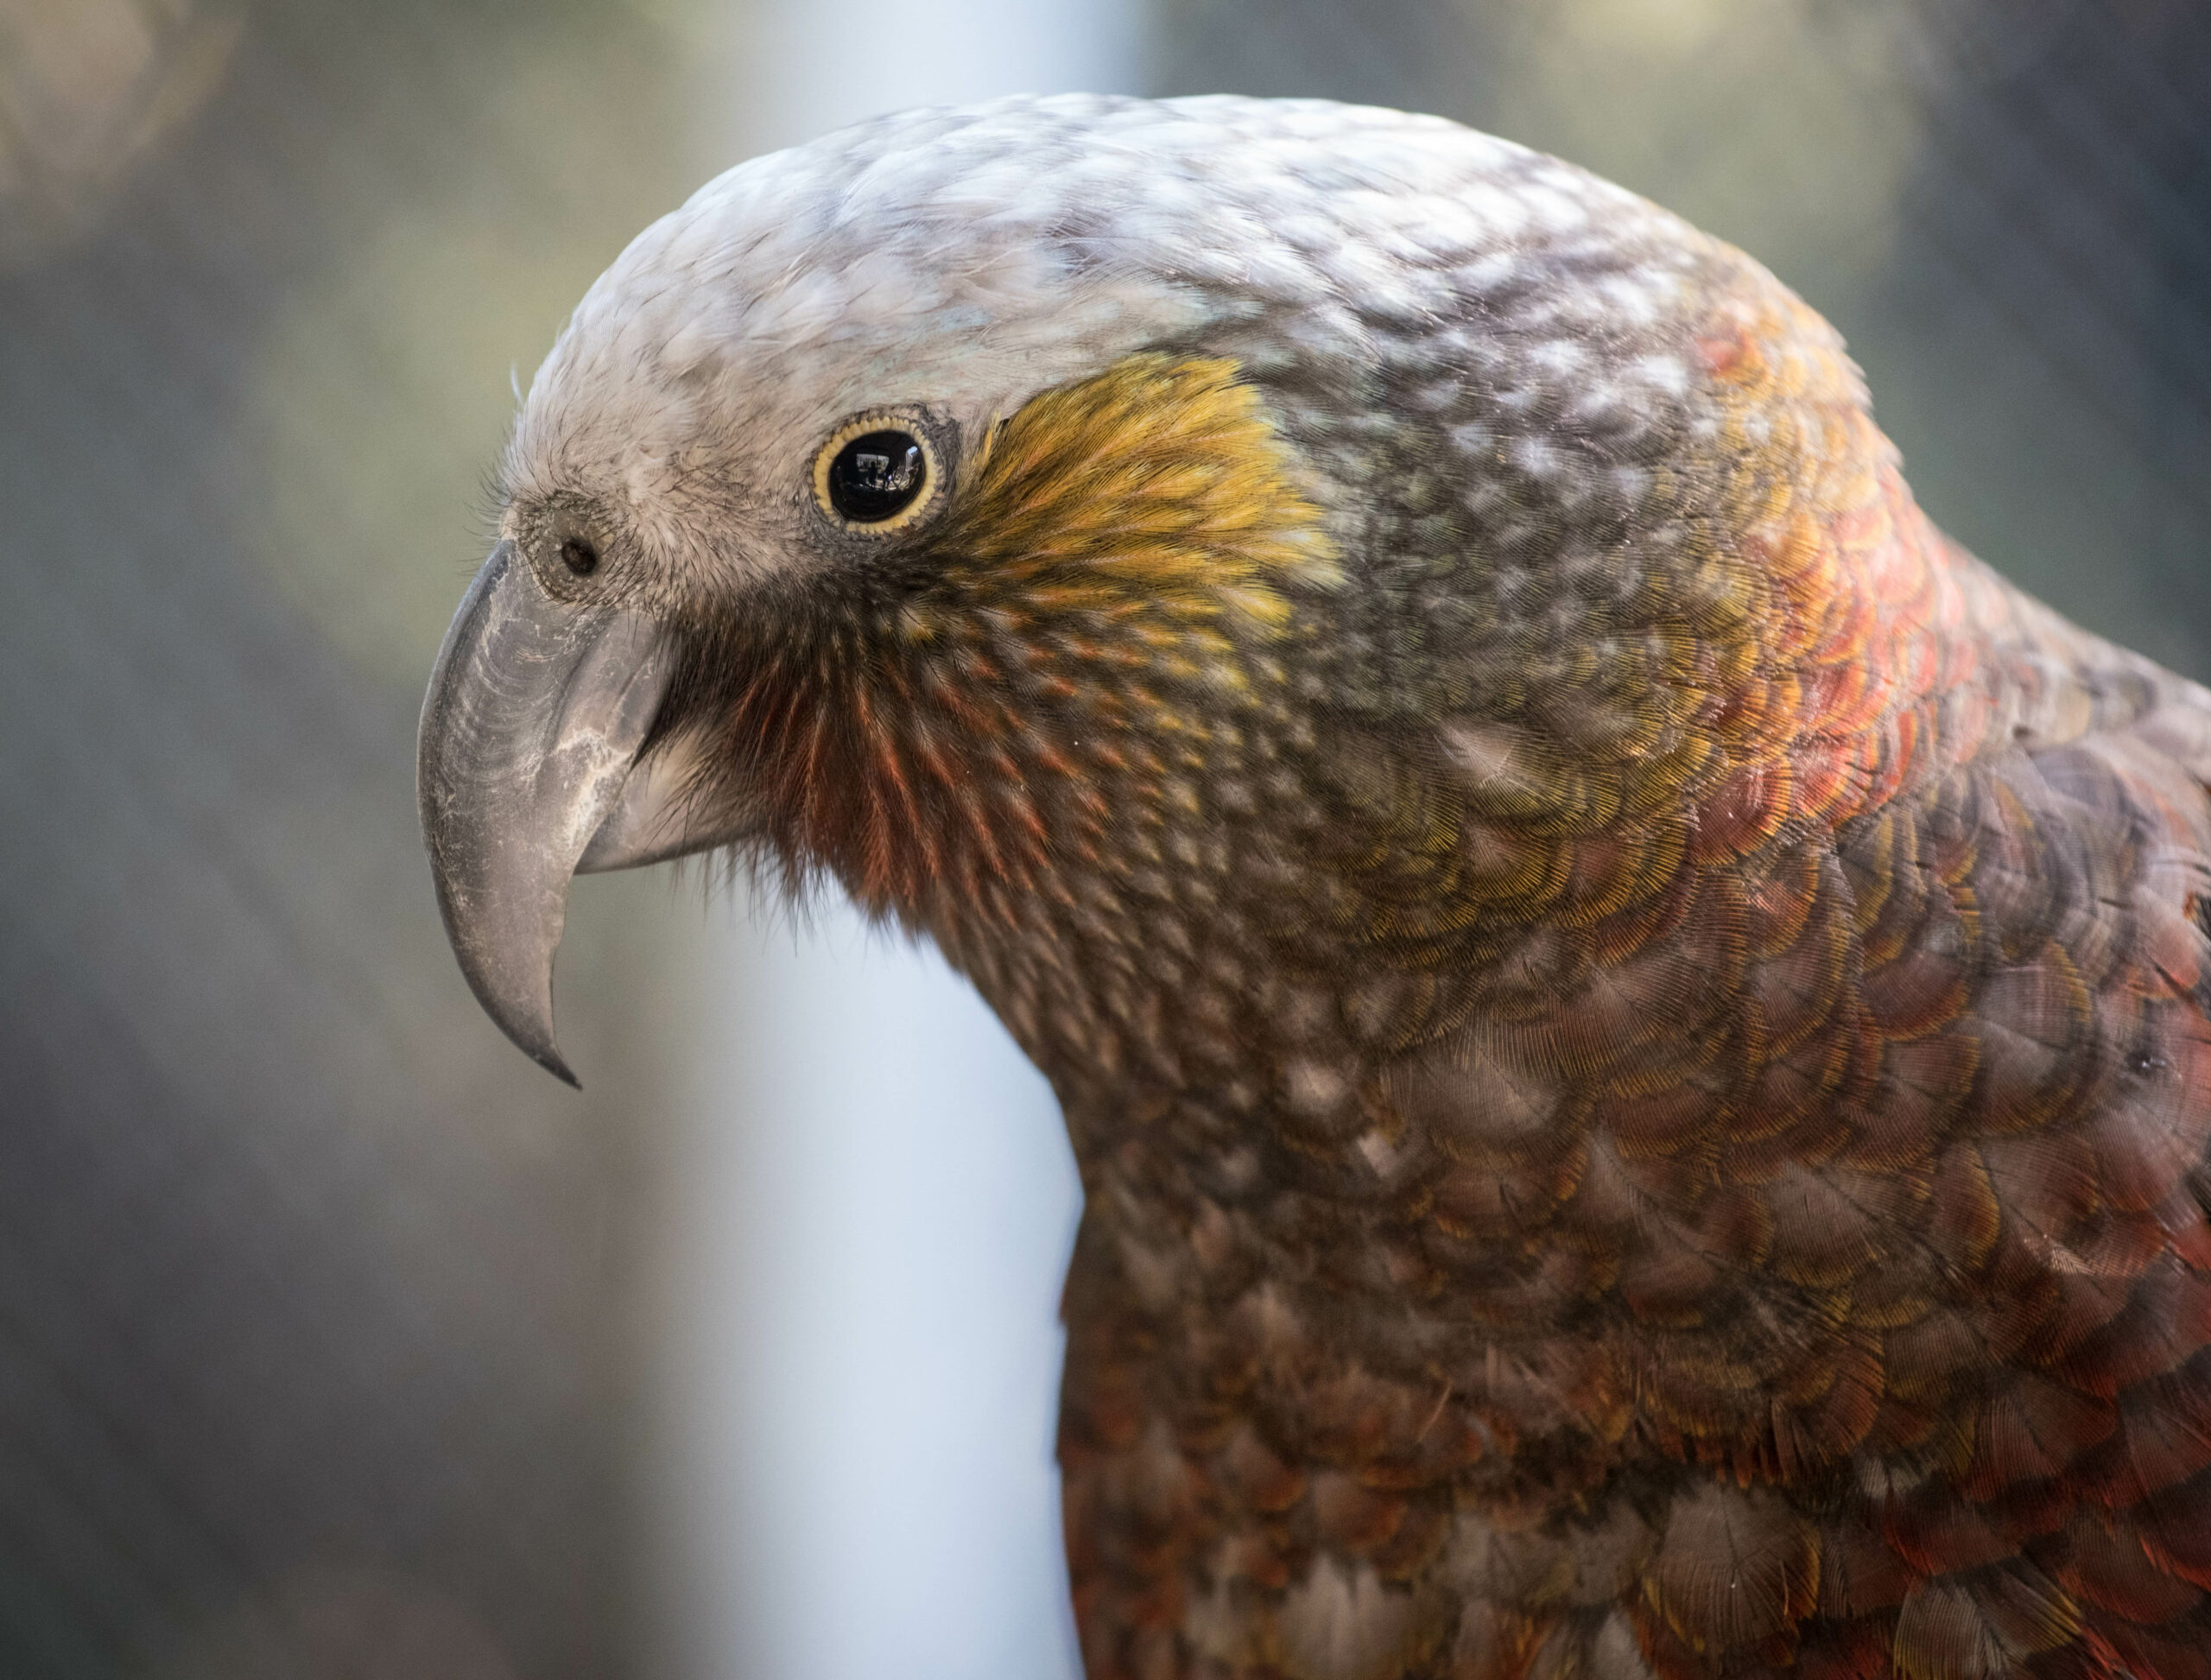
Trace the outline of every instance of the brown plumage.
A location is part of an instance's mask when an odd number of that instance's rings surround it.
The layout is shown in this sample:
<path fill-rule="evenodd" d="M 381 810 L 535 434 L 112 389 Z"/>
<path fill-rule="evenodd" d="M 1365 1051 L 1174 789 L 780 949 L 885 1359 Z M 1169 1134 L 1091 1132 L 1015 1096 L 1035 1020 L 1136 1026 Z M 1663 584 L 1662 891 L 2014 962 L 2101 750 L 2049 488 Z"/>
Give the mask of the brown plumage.
<path fill-rule="evenodd" d="M 2201 693 L 2057 622 L 1942 540 L 1914 507 L 1830 333 L 1740 267 L 1699 333 L 1728 439 L 1749 434 L 1677 507 L 1686 539 L 1604 623 L 1630 674 L 1568 660 L 1562 681 L 1429 730 L 1361 730 L 1350 764 L 1318 738 L 1302 785 L 1329 787 L 1346 950 L 1319 974 L 1273 951 L 1258 1007 L 1299 1027 L 1250 1124 L 1168 1087 L 1132 1126 L 1127 1074 L 1069 1102 L 1092 1200 L 1069 1300 L 1068 1524 L 1092 1670 L 1530 1676 L 1806 1671 L 1910 1677 L 2211 1673 L 2211 1233 L 2205 1226 L 2211 1059 L 2201 916 L 2211 727 Z M 1606 681 L 1657 703 L 1574 709 Z"/>
<path fill-rule="evenodd" d="M 1091 342 L 1048 375 L 945 398 L 835 381 L 799 441 L 907 397 L 941 466 L 918 517 L 878 540 L 807 499 L 782 568 L 728 535 L 819 464 L 738 451 L 687 402 L 662 481 L 586 449 L 617 304 L 659 292 L 611 276 L 541 377 L 518 443 L 499 586 L 651 627 L 668 689 L 641 750 L 673 837 L 605 848 L 609 864 L 738 837 L 939 942 L 1055 1081 L 1087 1198 L 1069 1283 L 1061 1454 L 1076 1608 L 1093 1679 L 1686 1680 L 1709 1676 L 2211 1679 L 2210 694 L 2063 623 L 1944 538 L 1917 509 L 1835 334 L 1750 260 L 1562 166 L 1363 112 L 1316 142 L 1304 269 L 1203 263 L 1154 226 L 1199 181 L 1226 226 L 1280 189 L 1266 147 L 1307 145 L 1316 107 L 1041 105 L 972 113 L 949 132 L 1137 155 L 1091 223 L 1004 214 L 991 235 L 1076 250 L 1024 323 L 1133 263 L 1213 302 Z M 1392 193 L 1581 206 L 1504 238 L 1424 223 L 1410 256 L 1345 205 Z M 442 674 L 424 733 L 434 850 L 463 789 Z M 808 162 L 839 183 L 919 140 L 896 127 Z M 1359 291 L 1363 238 L 1402 265 L 1403 298 Z M 580 581 L 548 558 L 581 528 L 610 562 Z M 474 922 L 472 875 L 447 900 L 465 956 Z M 661 280 L 676 236 L 624 261 Z M 729 366 L 770 356 L 727 325 Z M 903 199 L 895 225 L 951 237 Z M 1374 135 L 1416 135 L 1417 168 Z"/>

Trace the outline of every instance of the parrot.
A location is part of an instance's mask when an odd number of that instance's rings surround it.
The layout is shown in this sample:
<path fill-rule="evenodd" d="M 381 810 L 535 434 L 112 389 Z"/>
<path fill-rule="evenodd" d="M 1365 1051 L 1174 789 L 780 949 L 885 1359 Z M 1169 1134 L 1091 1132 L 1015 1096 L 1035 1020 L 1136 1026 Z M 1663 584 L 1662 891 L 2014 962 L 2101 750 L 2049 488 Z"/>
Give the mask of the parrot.
<path fill-rule="evenodd" d="M 1916 504 L 1837 332 L 1752 257 L 1582 169 L 1441 118 L 1306 100 L 1049 96 L 892 114 L 734 168 L 639 236 L 584 295 L 521 402 L 497 478 L 497 534 L 436 658 L 417 742 L 420 810 L 446 930 L 478 1000 L 517 1046 L 561 1078 L 551 979 L 573 877 L 706 853 L 794 897 L 839 891 L 883 927 L 935 944 L 1052 1084 L 1081 1176 L 1056 1446 L 1076 1640 L 1091 1680 L 2211 1680 L 2211 691 L 2070 624 L 1946 537 Z"/>

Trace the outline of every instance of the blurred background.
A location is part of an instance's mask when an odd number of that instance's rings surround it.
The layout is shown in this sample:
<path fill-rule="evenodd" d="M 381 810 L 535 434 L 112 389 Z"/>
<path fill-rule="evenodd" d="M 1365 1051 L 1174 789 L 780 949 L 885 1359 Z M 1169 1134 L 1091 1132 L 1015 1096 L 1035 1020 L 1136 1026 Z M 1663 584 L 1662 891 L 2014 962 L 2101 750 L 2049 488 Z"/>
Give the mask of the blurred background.
<path fill-rule="evenodd" d="M 440 932 L 413 816 L 413 720 L 437 639 L 485 543 L 485 481 L 514 402 L 577 295 L 634 232 L 729 163 L 880 109 L 1029 89 L 1323 95 L 1440 111 L 1593 166 L 1751 249 L 1842 326 L 1937 520 L 2065 612 L 2192 675 L 2211 677 L 2211 10 L 2192 0 L 925 0 L 887 9 L 792 0 L 0 0 L 0 1675 L 214 1679 L 1061 1680 L 1072 1675 L 1049 1461 L 1057 1286 L 1079 1196 L 1048 1093 L 958 981 L 832 906 L 804 918 L 660 871 L 580 883 L 559 976 L 564 1043 L 587 1088 L 567 1093 L 507 1047 L 467 997 Z"/>

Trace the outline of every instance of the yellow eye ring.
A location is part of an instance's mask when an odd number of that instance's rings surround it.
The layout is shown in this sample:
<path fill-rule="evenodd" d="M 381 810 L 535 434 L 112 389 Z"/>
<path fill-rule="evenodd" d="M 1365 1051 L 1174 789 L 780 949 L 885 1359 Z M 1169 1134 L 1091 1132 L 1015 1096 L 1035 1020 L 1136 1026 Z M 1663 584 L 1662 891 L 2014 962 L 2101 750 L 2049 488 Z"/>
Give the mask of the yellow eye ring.
<path fill-rule="evenodd" d="M 840 529 L 871 536 L 887 535 L 910 527 L 933 506 L 941 493 L 942 476 L 940 460 L 927 429 L 909 415 L 888 409 L 858 414 L 841 424 L 816 453 L 812 476 L 814 498 L 823 514 Z"/>

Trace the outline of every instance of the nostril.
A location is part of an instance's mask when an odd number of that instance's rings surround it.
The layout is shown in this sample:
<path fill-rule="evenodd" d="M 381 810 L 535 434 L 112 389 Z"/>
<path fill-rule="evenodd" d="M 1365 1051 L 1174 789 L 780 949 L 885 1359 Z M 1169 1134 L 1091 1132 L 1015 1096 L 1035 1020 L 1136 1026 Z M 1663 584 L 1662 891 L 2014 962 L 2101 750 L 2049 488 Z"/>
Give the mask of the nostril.
<path fill-rule="evenodd" d="M 595 545 L 586 538 L 572 536 L 561 542 L 559 551 L 561 561 L 571 573 L 580 577 L 591 575 L 599 565 L 599 554 Z"/>

